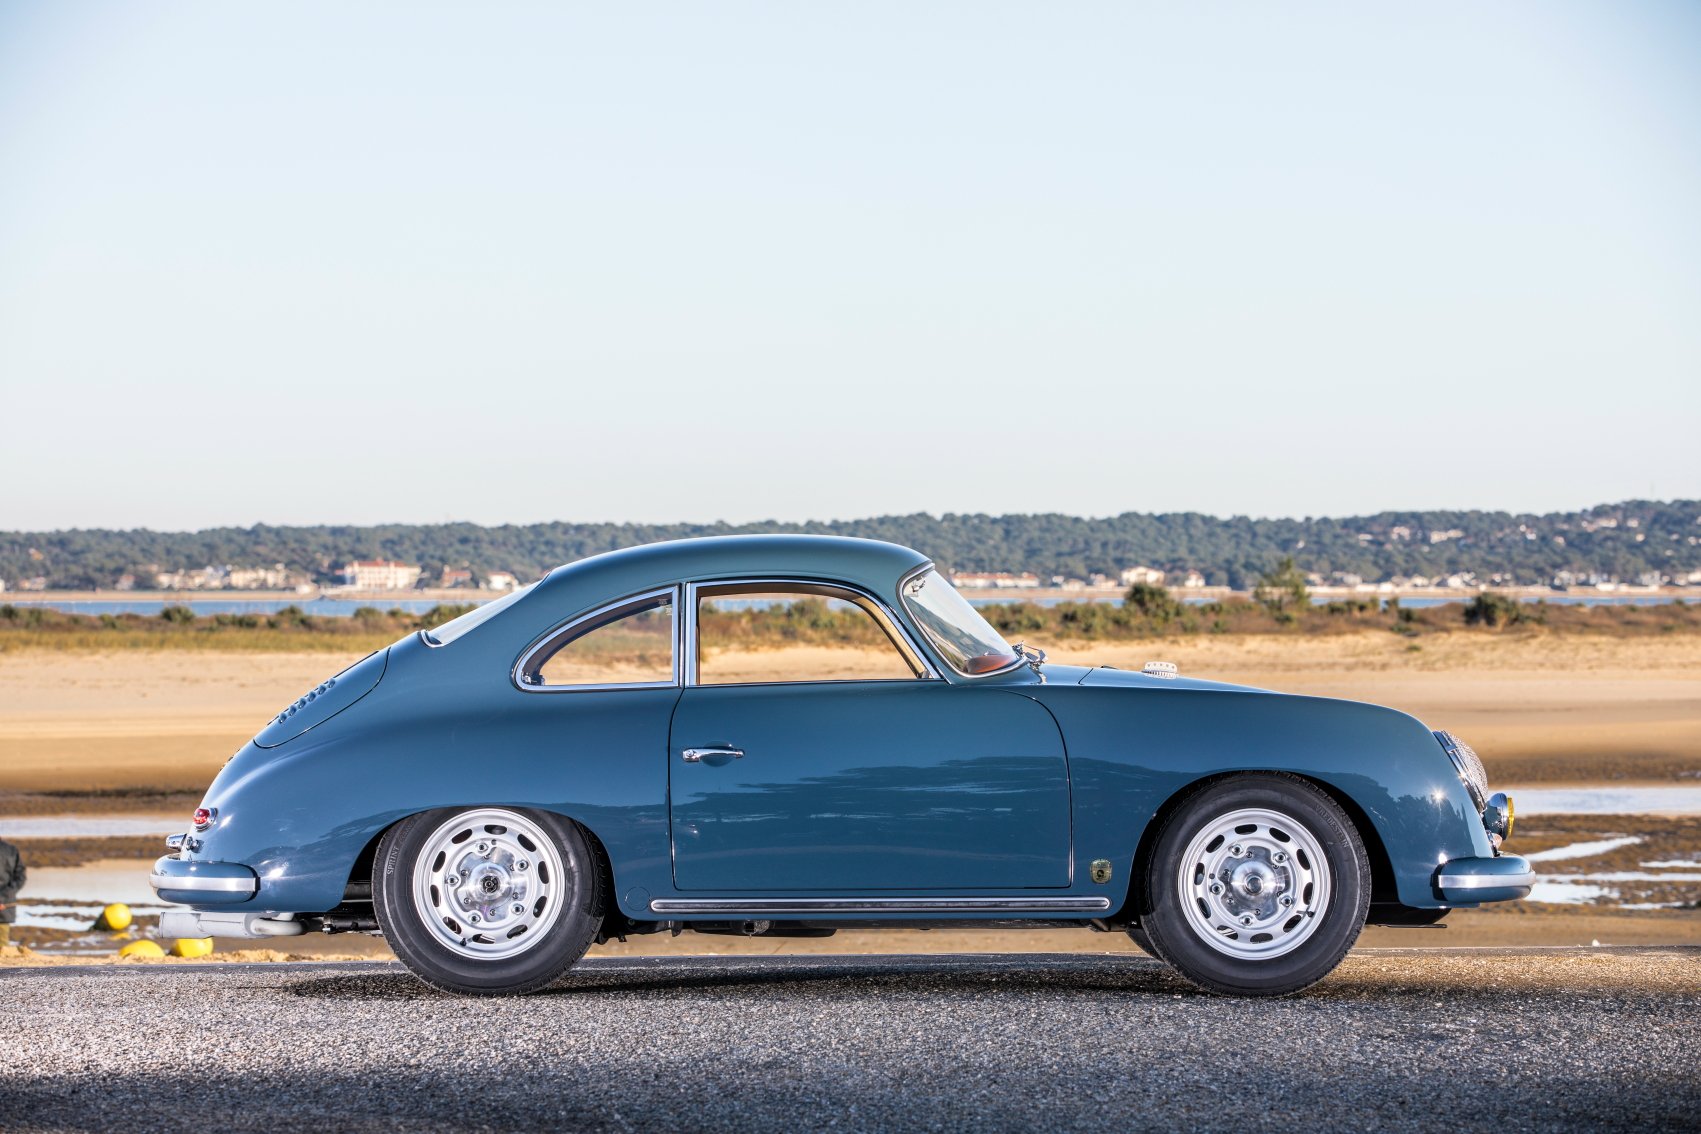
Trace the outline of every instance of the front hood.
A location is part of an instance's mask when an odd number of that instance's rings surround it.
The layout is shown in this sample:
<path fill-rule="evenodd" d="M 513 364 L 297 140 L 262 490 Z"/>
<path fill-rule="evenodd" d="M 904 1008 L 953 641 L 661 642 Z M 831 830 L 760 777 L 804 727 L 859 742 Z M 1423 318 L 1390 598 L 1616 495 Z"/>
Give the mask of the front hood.
<path fill-rule="evenodd" d="M 1047 664 L 1042 668 L 1048 680 L 1060 684 L 1077 684 L 1085 686 L 1124 686 L 1154 689 L 1249 692 L 1272 692 L 1260 688 L 1198 678 L 1180 676 L 1169 678 L 1151 676 L 1138 671 L 1101 667 L 1066 666 Z"/>

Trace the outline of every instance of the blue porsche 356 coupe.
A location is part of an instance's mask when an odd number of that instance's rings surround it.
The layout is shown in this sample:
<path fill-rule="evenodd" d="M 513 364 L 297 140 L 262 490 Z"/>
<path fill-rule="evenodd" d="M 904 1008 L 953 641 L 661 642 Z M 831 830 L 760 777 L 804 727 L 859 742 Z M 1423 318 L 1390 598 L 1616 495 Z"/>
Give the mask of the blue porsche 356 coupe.
<path fill-rule="evenodd" d="M 402 961 L 430 985 L 475 994 L 530 992 L 557 980 L 598 940 L 661 931 L 820 937 L 844 926 L 1063 925 L 1124 932 L 1206 990 L 1245 995 L 1286 994 L 1318 982 L 1342 959 L 1364 924 L 1433 925 L 1451 908 L 1523 897 L 1533 882 L 1528 862 L 1499 851 L 1513 824 L 1510 800 L 1488 793 L 1482 764 L 1464 742 L 1390 709 L 1190 679 L 1159 662 L 1143 672 L 1046 664 L 1043 653 L 1006 642 L 918 552 L 881 542 L 810 536 L 746 536 L 677 541 L 599 555 L 365 658 L 286 707 L 227 763 L 151 878 L 162 899 L 188 906 L 163 915 L 164 935 L 262 937 L 325 931 L 382 931 Z"/>

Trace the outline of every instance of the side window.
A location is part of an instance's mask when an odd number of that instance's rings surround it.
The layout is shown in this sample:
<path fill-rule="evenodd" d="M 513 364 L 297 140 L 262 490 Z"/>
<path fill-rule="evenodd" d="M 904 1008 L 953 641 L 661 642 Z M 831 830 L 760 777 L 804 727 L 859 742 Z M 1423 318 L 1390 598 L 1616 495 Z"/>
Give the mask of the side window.
<path fill-rule="evenodd" d="M 674 682 L 675 610 L 672 591 L 638 598 L 572 627 L 527 659 L 519 677 L 528 686 L 563 687 L 588 685 L 667 684 Z"/>
<path fill-rule="evenodd" d="M 873 602 L 851 591 L 820 584 L 768 584 L 708 585 L 697 590 L 697 681 L 703 685 L 782 682 L 914 679 L 926 673 L 910 649 L 888 633 Z"/>

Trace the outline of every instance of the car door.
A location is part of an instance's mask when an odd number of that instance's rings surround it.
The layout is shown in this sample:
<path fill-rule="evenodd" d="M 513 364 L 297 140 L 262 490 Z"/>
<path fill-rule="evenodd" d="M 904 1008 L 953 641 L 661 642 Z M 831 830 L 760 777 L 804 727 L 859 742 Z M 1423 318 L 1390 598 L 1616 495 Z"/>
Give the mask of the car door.
<path fill-rule="evenodd" d="M 812 583 L 763 581 L 696 588 L 688 608 L 693 664 L 670 729 L 669 784 L 675 883 L 679 890 L 727 894 L 972 890 L 993 893 L 1070 884 L 1070 798 L 1063 741 L 1048 711 L 1015 689 L 951 684 L 937 678 L 877 601 L 852 589 Z"/>

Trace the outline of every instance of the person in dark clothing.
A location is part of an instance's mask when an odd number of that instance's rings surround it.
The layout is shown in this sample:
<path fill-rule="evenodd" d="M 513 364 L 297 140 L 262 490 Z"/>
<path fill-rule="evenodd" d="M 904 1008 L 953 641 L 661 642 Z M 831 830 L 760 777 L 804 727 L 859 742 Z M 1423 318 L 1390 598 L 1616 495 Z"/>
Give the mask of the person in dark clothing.
<path fill-rule="evenodd" d="M 9 944 L 10 926 L 16 919 L 16 898 L 26 879 L 26 870 L 20 853 L 14 845 L 0 838 L 0 947 Z"/>

